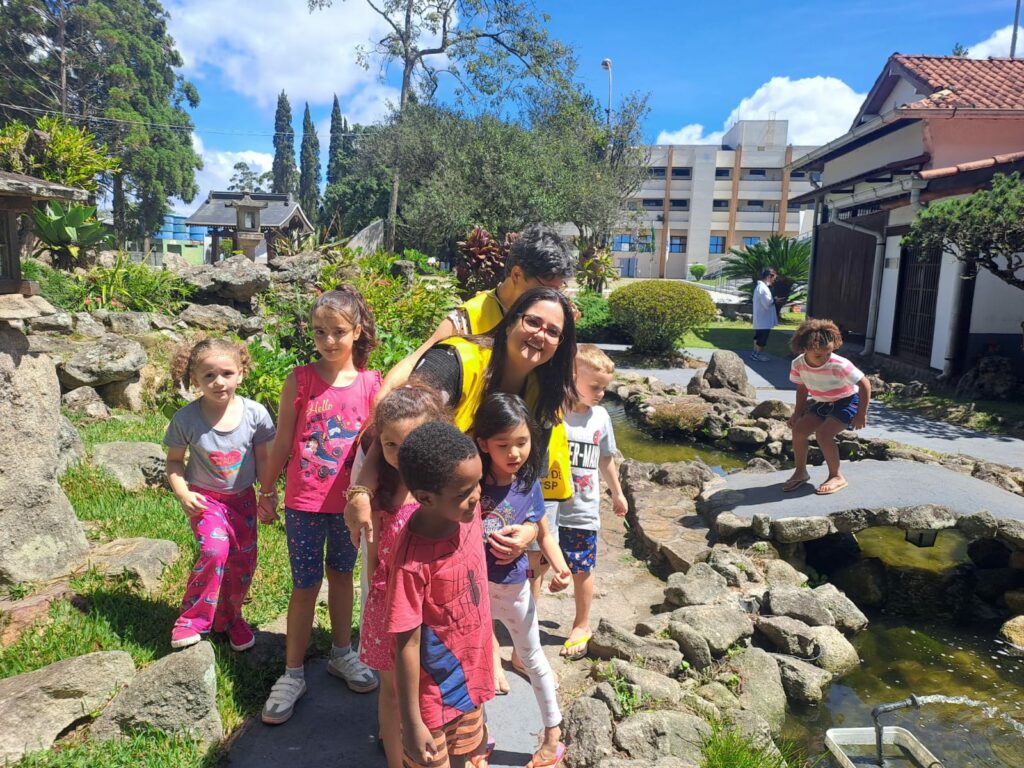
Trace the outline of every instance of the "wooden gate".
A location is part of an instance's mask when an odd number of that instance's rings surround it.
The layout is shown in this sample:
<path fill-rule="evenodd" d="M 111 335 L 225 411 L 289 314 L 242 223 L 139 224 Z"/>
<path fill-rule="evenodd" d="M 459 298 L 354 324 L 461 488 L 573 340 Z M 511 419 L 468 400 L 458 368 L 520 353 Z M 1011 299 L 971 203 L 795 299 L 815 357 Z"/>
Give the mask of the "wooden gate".
<path fill-rule="evenodd" d="M 876 240 L 872 236 L 850 230 L 835 224 L 824 224 L 818 229 L 810 298 L 809 313 L 816 317 L 833 319 L 844 333 L 862 336 L 866 334 Z M 881 229 L 888 213 L 882 212 L 859 217 L 855 221 L 856 225 L 871 229 Z"/>
<path fill-rule="evenodd" d="M 931 367 L 931 355 L 934 335 L 939 277 L 941 266 L 940 252 L 936 249 L 923 255 L 920 251 L 903 247 L 901 251 L 895 327 L 892 347 L 894 356 L 908 363 L 926 368 Z"/>

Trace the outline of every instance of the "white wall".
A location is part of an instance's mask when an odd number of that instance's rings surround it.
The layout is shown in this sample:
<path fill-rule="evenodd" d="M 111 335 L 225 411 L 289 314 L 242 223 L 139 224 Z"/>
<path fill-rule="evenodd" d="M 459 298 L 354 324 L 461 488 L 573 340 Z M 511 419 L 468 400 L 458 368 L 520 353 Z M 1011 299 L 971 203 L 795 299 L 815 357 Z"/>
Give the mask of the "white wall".
<path fill-rule="evenodd" d="M 919 93 L 913 85 L 905 79 L 901 78 L 879 109 L 879 114 L 883 114 L 903 105 L 917 101 L 924 97 L 926 94 Z"/>
<path fill-rule="evenodd" d="M 939 370 L 943 369 L 952 324 L 951 309 L 956 291 L 960 289 L 958 276 L 959 270 L 959 262 L 954 257 L 943 253 L 941 263 L 936 304 L 936 314 L 931 358 L 930 363 L 931 367 Z"/>
<path fill-rule="evenodd" d="M 823 174 L 823 185 L 832 184 L 885 165 L 892 162 L 904 160 L 924 153 L 924 134 L 920 123 L 913 123 L 826 163 Z"/>
<path fill-rule="evenodd" d="M 883 354 L 892 354 L 892 344 L 896 312 L 897 294 L 899 279 L 900 251 L 901 236 L 891 236 L 886 238 L 885 257 L 879 301 L 875 343 L 876 351 Z"/>
<path fill-rule="evenodd" d="M 1024 291 L 1009 285 L 986 270 L 980 270 L 976 280 L 970 329 L 970 333 L 1013 334 L 1021 333 L 1021 324 L 1024 320 Z"/>

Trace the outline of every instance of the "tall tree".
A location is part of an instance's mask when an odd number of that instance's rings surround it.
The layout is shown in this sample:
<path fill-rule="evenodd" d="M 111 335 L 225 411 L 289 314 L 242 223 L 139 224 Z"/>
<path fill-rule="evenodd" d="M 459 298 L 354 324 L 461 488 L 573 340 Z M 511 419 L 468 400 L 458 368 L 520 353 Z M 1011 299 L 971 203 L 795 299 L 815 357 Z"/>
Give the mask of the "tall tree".
<path fill-rule="evenodd" d="M 350 164 L 350 149 L 352 144 L 348 137 L 349 129 L 347 121 L 342 115 L 338 98 L 335 94 L 332 108 L 326 180 L 328 186 L 337 182 L 344 176 Z"/>
<path fill-rule="evenodd" d="M 320 197 L 320 184 L 321 174 L 319 140 L 310 113 L 308 103 L 306 103 L 304 113 L 300 157 L 299 200 L 304 211 L 311 220 L 315 220 L 319 217 Z"/>
<path fill-rule="evenodd" d="M 233 166 L 233 173 L 228 186 L 228 191 L 253 192 L 262 193 L 267 191 L 272 181 L 272 173 L 268 171 L 261 174 L 244 161 L 240 161 Z"/>
<path fill-rule="evenodd" d="M 283 89 L 278 97 L 275 118 L 275 132 L 273 140 L 274 154 L 272 169 L 273 180 L 272 187 L 272 192 L 280 194 L 294 194 L 297 190 L 298 176 L 295 157 L 295 138 L 290 104 L 286 94 Z"/>
<path fill-rule="evenodd" d="M 198 192 L 194 170 L 203 167 L 191 144 L 192 123 L 186 110 L 199 104 L 195 87 L 175 72 L 183 63 L 166 28 L 167 15 L 158 0 L 8 0 L 0 4 L 0 101 L 27 108 L 56 112 L 86 124 L 120 161 L 120 170 L 111 175 L 115 229 L 119 241 L 152 231 L 169 209 L 168 198 L 174 196 L 190 202 Z"/>
<path fill-rule="evenodd" d="M 531 0 L 364 0 L 371 10 L 383 18 L 389 29 L 388 33 L 374 44 L 372 51 L 361 51 L 364 58 L 371 54 L 385 63 L 395 61 L 401 65 L 402 75 L 398 112 L 400 120 L 417 81 L 430 96 L 436 90 L 442 73 L 455 78 L 458 93 L 498 98 L 516 93 L 523 80 L 563 80 L 572 70 L 572 60 L 564 46 L 548 37 L 545 27 L 548 17 L 537 13 Z M 395 144 L 385 244 L 389 250 L 395 247 L 402 145 Z M 334 0 L 308 0 L 310 10 L 330 6 Z"/>

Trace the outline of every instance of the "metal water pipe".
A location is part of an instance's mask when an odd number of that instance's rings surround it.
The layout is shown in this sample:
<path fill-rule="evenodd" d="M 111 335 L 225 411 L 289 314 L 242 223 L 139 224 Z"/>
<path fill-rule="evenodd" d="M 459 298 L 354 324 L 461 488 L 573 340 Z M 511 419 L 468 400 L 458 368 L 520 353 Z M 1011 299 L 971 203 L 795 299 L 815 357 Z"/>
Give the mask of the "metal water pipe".
<path fill-rule="evenodd" d="M 872 709 L 871 715 L 874 725 L 876 746 L 877 764 L 880 768 L 885 768 L 885 761 L 883 753 L 883 727 L 879 720 L 880 715 L 912 706 L 919 709 L 922 704 L 916 695 L 911 694 L 907 699 L 892 703 L 878 705 Z"/>

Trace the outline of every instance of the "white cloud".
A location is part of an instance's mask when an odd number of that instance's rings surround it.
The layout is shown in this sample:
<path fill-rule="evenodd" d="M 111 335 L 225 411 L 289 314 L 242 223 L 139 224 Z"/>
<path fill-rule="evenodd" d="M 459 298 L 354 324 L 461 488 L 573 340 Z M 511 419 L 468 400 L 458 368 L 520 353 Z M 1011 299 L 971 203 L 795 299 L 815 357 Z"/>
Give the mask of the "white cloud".
<path fill-rule="evenodd" d="M 178 199 L 171 200 L 175 213 L 188 215 L 195 211 L 206 198 L 210 190 L 226 190 L 234 171 L 234 165 L 239 162 L 245 162 L 258 173 L 263 173 L 272 169 L 273 155 L 269 153 L 250 150 L 236 151 L 226 151 L 206 148 L 203 141 L 197 134 L 192 134 L 192 147 L 203 160 L 203 169 L 196 172 L 196 179 L 199 189 L 199 193 L 192 203 L 185 203 Z"/>
<path fill-rule="evenodd" d="M 787 77 L 774 77 L 757 89 L 751 96 L 743 98 L 724 123 L 724 130 L 705 133 L 702 124 L 689 124 L 676 131 L 663 131 L 658 134 L 657 143 L 699 144 L 720 142 L 726 130 L 740 119 L 771 119 L 788 120 L 788 142 L 797 145 L 820 145 L 840 136 L 848 130 L 865 96 L 856 92 L 840 79 L 830 77 L 818 76 L 793 80 Z"/>
<path fill-rule="evenodd" d="M 185 62 L 184 73 L 199 81 L 216 75 L 225 86 L 266 110 L 272 109 L 281 90 L 288 94 L 294 114 L 300 117 L 303 101 L 318 105 L 329 104 L 336 93 L 351 120 L 372 121 L 385 115 L 387 99 L 393 98 L 396 90 L 380 82 L 376 67 L 366 70 L 357 63 L 357 48 L 383 37 L 386 23 L 364 3 L 336 0 L 331 8 L 309 13 L 303 0 L 217 0 L 170 0 L 166 5 L 170 14 L 169 27 Z"/>
<path fill-rule="evenodd" d="M 971 58 L 1004 57 L 1009 56 L 1013 25 L 1011 24 L 992 33 L 987 39 L 969 47 L 967 56 Z M 1024 27 L 1018 27 L 1018 56 L 1024 46 Z"/>

